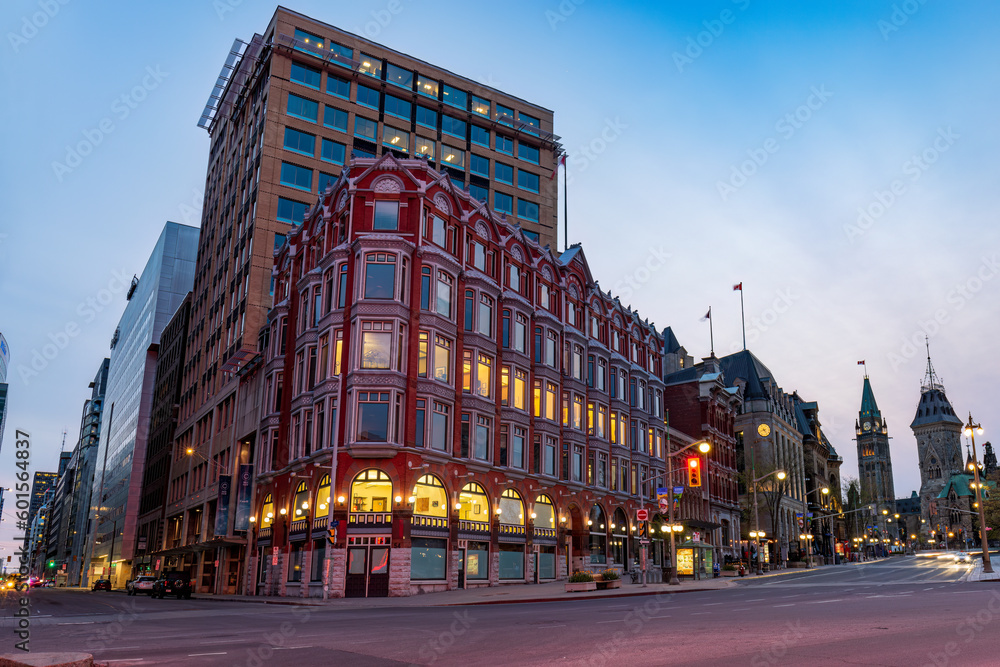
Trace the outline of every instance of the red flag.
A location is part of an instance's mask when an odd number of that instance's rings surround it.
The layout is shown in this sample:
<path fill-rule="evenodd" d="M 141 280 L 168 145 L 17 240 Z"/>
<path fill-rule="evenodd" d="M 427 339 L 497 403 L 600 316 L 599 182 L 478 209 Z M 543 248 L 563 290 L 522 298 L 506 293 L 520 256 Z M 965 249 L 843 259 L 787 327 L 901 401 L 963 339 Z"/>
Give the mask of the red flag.
<path fill-rule="evenodd" d="M 709 308 L 709 309 L 705 316 L 702 317 L 700 321 L 705 321 L 710 319 L 711 317 L 711 308 Z"/>
<path fill-rule="evenodd" d="M 559 166 L 564 166 L 566 161 L 566 154 L 562 154 L 559 159 L 557 163 L 557 167 L 555 168 L 550 176 L 550 180 L 554 179 L 557 172 Z"/>
<path fill-rule="evenodd" d="M 733 290 L 736 291 L 742 291 L 742 282 L 739 283 L 733 286 Z"/>
<path fill-rule="evenodd" d="M 865 360 L 861 360 L 856 363 L 859 365 L 865 365 Z"/>

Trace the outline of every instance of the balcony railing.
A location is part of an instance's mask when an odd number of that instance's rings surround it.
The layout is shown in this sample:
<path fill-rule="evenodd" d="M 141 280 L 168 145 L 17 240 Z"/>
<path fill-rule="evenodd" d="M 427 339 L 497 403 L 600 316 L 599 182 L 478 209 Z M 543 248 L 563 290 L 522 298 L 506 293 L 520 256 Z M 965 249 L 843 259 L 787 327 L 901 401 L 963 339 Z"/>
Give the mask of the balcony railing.
<path fill-rule="evenodd" d="M 448 526 L 448 522 L 446 518 L 423 516 L 418 516 L 416 515 L 412 517 L 412 527 L 431 528 L 442 528 L 446 529 Z"/>
<path fill-rule="evenodd" d="M 512 535 L 523 536 L 526 534 L 524 525 L 516 525 L 500 524 L 500 535 Z"/>
<path fill-rule="evenodd" d="M 355 525 L 374 526 L 391 525 L 392 516 L 391 512 L 353 512 L 349 514 L 349 525 Z"/>
<path fill-rule="evenodd" d="M 459 530 L 467 532 L 477 532 L 488 533 L 490 530 L 489 523 L 485 522 L 466 520 L 459 520 Z"/>
<path fill-rule="evenodd" d="M 308 531 L 309 523 L 308 519 L 301 519 L 291 522 L 289 530 L 290 534 L 302 533 Z"/>
<path fill-rule="evenodd" d="M 534 537 L 541 537 L 556 538 L 556 529 L 550 528 L 546 528 L 534 527 Z"/>
<path fill-rule="evenodd" d="M 273 531 L 272 527 L 263 527 L 258 530 L 257 537 L 259 539 L 270 539 L 272 536 L 272 531 Z"/>
<path fill-rule="evenodd" d="M 329 525 L 329 516 L 323 516 L 321 517 L 317 517 L 312 520 L 312 530 L 325 530 Z"/>

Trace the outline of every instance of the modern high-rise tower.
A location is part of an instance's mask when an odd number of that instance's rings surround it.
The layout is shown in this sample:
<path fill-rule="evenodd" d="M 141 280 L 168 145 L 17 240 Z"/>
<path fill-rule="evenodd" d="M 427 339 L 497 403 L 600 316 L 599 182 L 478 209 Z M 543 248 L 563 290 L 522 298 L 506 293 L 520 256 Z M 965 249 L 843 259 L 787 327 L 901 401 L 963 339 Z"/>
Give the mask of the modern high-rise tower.
<path fill-rule="evenodd" d="M 910 425 L 917 442 L 918 456 L 921 478 L 921 514 L 931 525 L 936 511 L 934 502 L 952 475 L 963 472 L 963 461 L 961 449 L 962 420 L 957 416 L 947 397 L 943 386 L 932 365 L 928 346 L 927 368 L 915 417 Z"/>
<path fill-rule="evenodd" d="M 895 498 L 889 439 L 886 422 L 877 405 L 868 375 L 864 377 L 862 401 L 856 428 L 861 494 L 861 502 L 875 504 L 878 510 L 887 509 L 894 512 Z"/>

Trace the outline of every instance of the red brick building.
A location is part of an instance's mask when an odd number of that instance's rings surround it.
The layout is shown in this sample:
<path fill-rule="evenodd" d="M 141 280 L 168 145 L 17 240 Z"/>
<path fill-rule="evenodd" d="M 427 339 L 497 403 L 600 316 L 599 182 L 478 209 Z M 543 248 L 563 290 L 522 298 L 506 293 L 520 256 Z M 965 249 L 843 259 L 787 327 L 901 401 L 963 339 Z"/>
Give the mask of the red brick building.
<path fill-rule="evenodd" d="M 742 408 L 743 399 L 741 388 L 729 384 L 722 374 L 718 359 L 713 356 L 696 365 L 665 376 L 664 400 L 671 430 L 678 430 L 694 440 L 706 439 L 712 444 L 701 488 L 686 488 L 681 504 L 680 514 L 688 527 L 701 532 L 703 541 L 715 545 L 718 558 L 738 558 L 740 549 L 741 520 L 739 499 L 735 421 Z"/>
<path fill-rule="evenodd" d="M 408 595 L 417 591 L 559 579 L 575 568 L 631 568 L 640 551 L 635 509 L 656 507 L 655 490 L 666 472 L 662 369 L 663 340 L 654 327 L 596 286 L 579 245 L 560 255 L 539 245 L 421 161 L 385 155 L 377 159 L 355 159 L 293 232 L 275 257 L 275 298 L 264 347 L 262 408 L 256 462 L 259 471 L 250 536 L 249 576 L 255 593 L 299 596 L 351 596 Z M 652 563 L 663 564 L 662 517 L 653 516 Z M 338 526 L 332 547 L 325 538 L 330 521 Z"/>

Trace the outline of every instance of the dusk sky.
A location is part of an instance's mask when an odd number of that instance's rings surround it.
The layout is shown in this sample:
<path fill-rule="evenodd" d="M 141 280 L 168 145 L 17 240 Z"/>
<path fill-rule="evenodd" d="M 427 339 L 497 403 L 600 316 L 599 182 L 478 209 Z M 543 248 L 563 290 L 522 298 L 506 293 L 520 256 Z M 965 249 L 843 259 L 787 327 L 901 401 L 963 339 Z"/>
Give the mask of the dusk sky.
<path fill-rule="evenodd" d="M 1000 44 L 996 37 L 1000 6 L 990 2 L 859 1 L 855 2 L 600 2 L 594 0 L 488 3 L 361 0 L 350 3 L 298 2 L 288 7 L 551 109 L 569 157 L 569 242 L 581 242 L 595 277 L 661 329 L 668 324 L 695 358 L 709 355 L 709 328 L 700 318 L 712 307 L 717 356 L 741 349 L 740 300 L 732 285 L 744 283 L 748 346 L 774 373 L 781 386 L 819 404 L 823 428 L 844 460 L 842 476 L 858 476 L 853 427 L 860 406 L 864 359 L 889 430 L 897 498 L 919 488 L 915 441 L 910 430 L 926 365 L 924 335 L 956 413 L 982 421 L 985 441 L 999 433 L 998 399 L 1000 231 L 998 225 Z M 0 327 L 11 349 L 7 424 L 0 461 L 0 485 L 14 485 L 14 429 L 32 434 L 31 470 L 55 470 L 63 428 L 68 452 L 76 442 L 83 402 L 124 308 L 127 280 L 141 271 L 166 220 L 198 226 L 210 137 L 196 125 L 233 40 L 264 31 L 276 5 L 246 0 L 155 3 L 12 0 L 1 11 L 4 90 L 0 179 Z M 7 502 L 0 537 L 10 553 L 14 506 Z"/>

